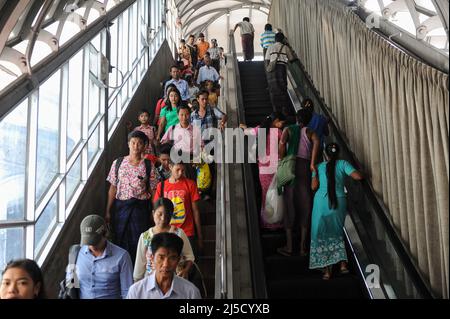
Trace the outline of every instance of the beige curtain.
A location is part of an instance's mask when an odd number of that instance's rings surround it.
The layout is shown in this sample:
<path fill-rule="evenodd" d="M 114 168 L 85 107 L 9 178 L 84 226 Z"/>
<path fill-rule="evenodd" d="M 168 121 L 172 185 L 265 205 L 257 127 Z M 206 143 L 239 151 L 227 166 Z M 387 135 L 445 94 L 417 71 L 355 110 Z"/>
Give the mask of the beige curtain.
<path fill-rule="evenodd" d="M 269 20 L 275 28 L 281 28 L 288 38 L 334 116 L 368 175 L 375 190 L 390 212 L 391 218 L 421 270 L 438 296 L 449 298 L 448 278 L 449 270 L 448 260 L 449 240 L 448 234 L 449 218 L 449 121 L 448 75 L 423 64 L 393 47 L 375 33 L 370 31 L 361 19 L 342 5 L 332 0 L 313 1 L 309 0 L 273 0 Z"/>

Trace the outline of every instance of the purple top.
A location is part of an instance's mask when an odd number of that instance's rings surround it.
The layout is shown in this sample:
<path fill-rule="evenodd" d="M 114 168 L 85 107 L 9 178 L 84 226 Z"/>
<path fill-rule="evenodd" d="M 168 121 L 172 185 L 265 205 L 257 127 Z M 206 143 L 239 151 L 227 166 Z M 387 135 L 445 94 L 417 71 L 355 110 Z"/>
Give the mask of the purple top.
<path fill-rule="evenodd" d="M 297 157 L 308 160 L 311 160 L 312 150 L 312 144 L 307 135 L 307 127 L 303 127 L 301 130 L 301 134 L 299 144 L 298 150 Z"/>

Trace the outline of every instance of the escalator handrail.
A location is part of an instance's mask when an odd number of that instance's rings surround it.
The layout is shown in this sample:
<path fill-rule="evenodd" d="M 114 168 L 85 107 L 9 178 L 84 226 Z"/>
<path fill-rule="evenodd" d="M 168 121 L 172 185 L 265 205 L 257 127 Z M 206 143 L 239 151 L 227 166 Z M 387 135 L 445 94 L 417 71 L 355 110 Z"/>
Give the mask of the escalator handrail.
<path fill-rule="evenodd" d="M 255 188 L 251 168 L 251 164 L 247 163 L 242 164 L 243 170 L 243 177 L 247 215 L 247 221 L 249 240 L 250 264 L 252 277 L 253 297 L 259 299 L 267 299 L 267 290 L 262 249 L 257 207 L 255 193 Z M 229 34 L 230 52 L 232 56 L 232 60 L 234 64 L 236 84 L 236 91 L 238 99 L 238 115 L 239 123 L 246 123 L 244 110 L 243 99 L 238 61 L 236 52 L 234 35 Z"/>
<path fill-rule="evenodd" d="M 374 210 L 382 223 L 384 228 L 387 230 L 387 234 L 393 245 L 395 250 L 418 292 L 425 298 L 436 298 L 417 266 L 413 261 L 413 257 L 409 252 L 405 245 L 401 240 L 401 237 L 389 217 L 380 200 L 375 194 L 373 187 L 367 179 L 364 179 L 357 184 L 359 184 Z M 343 137 L 344 135 L 337 124 L 335 119 L 330 110 L 326 105 L 301 62 L 298 60 L 289 65 L 289 69 L 297 86 L 302 86 L 297 72 L 301 72 L 306 80 L 308 86 L 312 91 L 316 100 L 320 103 L 318 106 L 321 110 L 330 120 L 329 124 L 334 132 L 343 151 L 350 155 L 350 163 L 359 170 L 362 166 L 348 146 Z"/>

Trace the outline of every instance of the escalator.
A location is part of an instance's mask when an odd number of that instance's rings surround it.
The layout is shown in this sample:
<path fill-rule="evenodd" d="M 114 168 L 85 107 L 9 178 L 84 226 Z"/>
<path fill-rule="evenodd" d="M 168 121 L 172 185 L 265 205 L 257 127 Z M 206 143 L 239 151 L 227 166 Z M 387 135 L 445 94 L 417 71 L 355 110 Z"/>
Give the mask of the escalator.
<path fill-rule="evenodd" d="M 352 257 L 351 250 L 348 246 L 349 265 L 350 275 L 333 275 L 333 279 L 326 281 L 322 279 L 322 272 L 308 269 L 309 258 L 295 255 L 288 257 L 280 255 L 275 250 L 285 244 L 285 236 L 282 230 L 271 231 L 267 230 L 259 230 L 263 261 L 263 266 L 266 284 L 267 298 L 312 298 L 316 299 L 325 298 L 347 298 L 358 299 L 367 298 L 363 283 L 357 271 L 357 267 Z M 253 128 L 263 121 L 272 111 L 263 62 L 239 62 L 240 83 L 242 90 L 242 102 L 246 125 Z M 254 188 L 254 199 L 258 205 L 256 211 L 247 213 L 253 214 L 253 223 L 259 223 L 259 213 L 261 204 L 261 191 L 258 178 L 258 169 L 256 164 L 245 164 L 250 165 Z M 297 233 L 294 237 L 294 243 L 299 242 Z M 294 251 L 298 251 L 298 247 L 294 245 Z M 253 196 L 249 192 L 246 196 Z M 334 269 L 334 274 L 339 270 Z"/>

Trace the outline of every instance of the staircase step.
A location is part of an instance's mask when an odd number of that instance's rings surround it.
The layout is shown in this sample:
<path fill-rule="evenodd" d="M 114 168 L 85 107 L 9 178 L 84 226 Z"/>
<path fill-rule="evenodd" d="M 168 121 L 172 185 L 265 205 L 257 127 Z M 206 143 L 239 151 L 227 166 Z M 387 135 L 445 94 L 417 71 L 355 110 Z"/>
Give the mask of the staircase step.
<path fill-rule="evenodd" d="M 214 212 L 201 212 L 200 217 L 202 226 L 211 225 L 216 225 L 216 213 Z"/>
<path fill-rule="evenodd" d="M 204 240 L 203 243 L 203 249 L 202 256 L 213 257 L 215 257 L 216 243 L 216 241 L 214 240 Z"/>
<path fill-rule="evenodd" d="M 215 256 L 200 256 L 198 259 L 197 264 L 201 271 L 204 277 L 205 276 L 214 276 L 215 274 Z"/>
<path fill-rule="evenodd" d="M 323 280 L 321 273 L 315 276 L 301 277 L 294 277 L 292 276 L 288 278 L 268 281 L 268 286 L 269 298 L 279 298 L 322 299 L 362 299 L 363 297 L 360 284 L 357 278 L 347 275 L 348 276 L 333 277 L 329 280 Z"/>
<path fill-rule="evenodd" d="M 207 294 L 206 299 L 214 299 L 215 295 L 215 277 L 213 276 L 208 275 L 204 275 L 204 281 Z"/>
<path fill-rule="evenodd" d="M 216 225 L 202 225 L 203 239 L 206 240 L 215 240 L 216 238 Z"/>
<path fill-rule="evenodd" d="M 318 271 L 309 269 L 309 257 L 293 256 L 288 257 L 280 255 L 273 255 L 265 258 L 265 265 L 266 277 L 270 280 L 287 278 L 291 276 L 302 275 L 313 275 Z"/>

